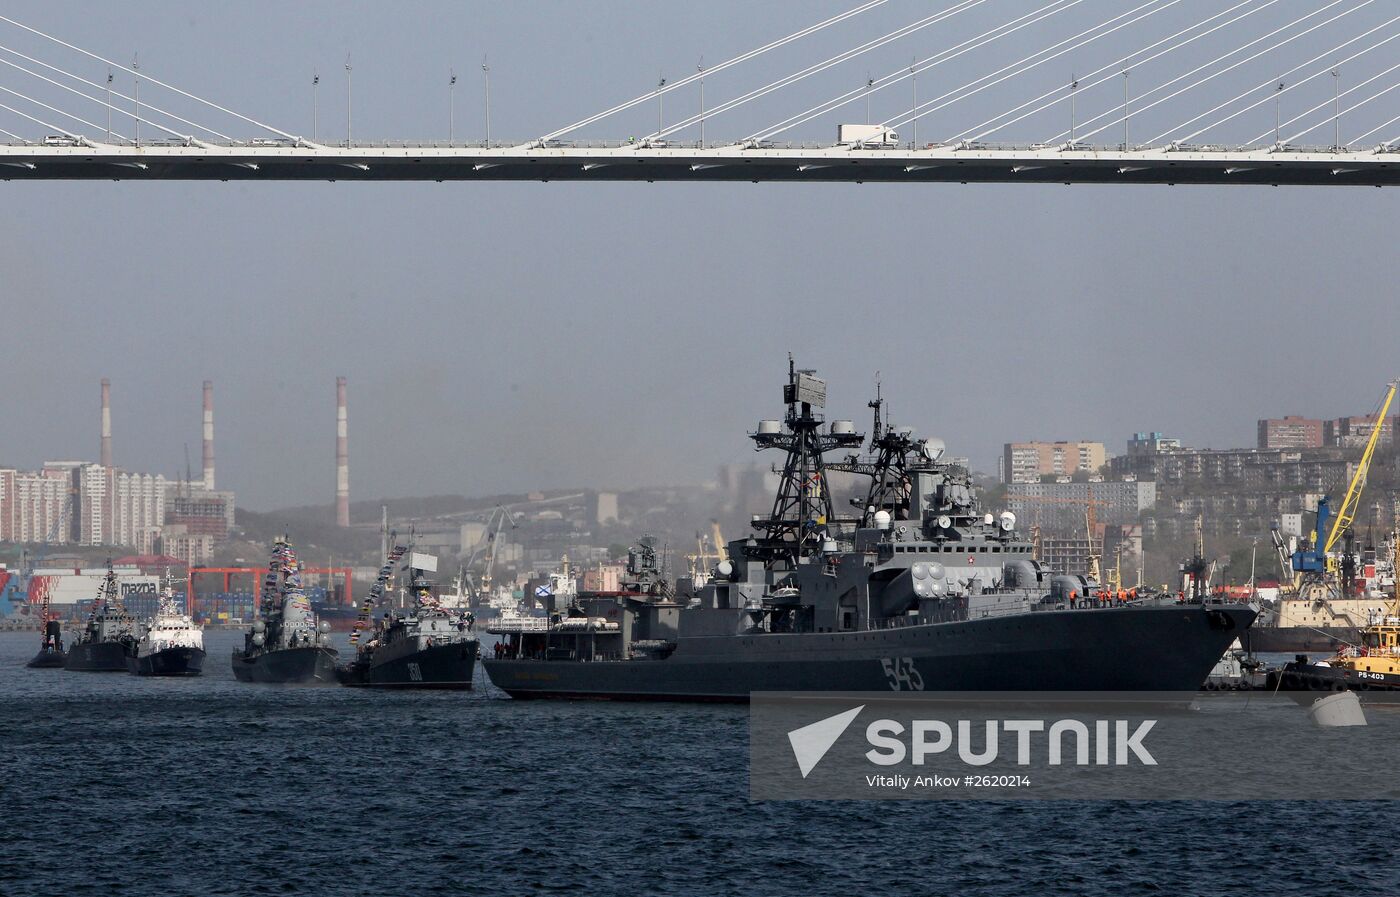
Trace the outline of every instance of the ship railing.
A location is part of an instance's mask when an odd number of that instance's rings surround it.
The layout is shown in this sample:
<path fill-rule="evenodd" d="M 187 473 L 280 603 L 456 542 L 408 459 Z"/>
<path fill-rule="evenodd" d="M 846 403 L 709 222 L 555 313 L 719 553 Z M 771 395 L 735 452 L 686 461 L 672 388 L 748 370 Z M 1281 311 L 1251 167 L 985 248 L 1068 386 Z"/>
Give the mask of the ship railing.
<path fill-rule="evenodd" d="M 514 620 L 496 621 L 487 624 L 486 632 L 492 634 L 508 634 L 526 632 L 544 632 L 549 630 L 550 624 L 547 618 L 539 617 L 527 617 Z"/>

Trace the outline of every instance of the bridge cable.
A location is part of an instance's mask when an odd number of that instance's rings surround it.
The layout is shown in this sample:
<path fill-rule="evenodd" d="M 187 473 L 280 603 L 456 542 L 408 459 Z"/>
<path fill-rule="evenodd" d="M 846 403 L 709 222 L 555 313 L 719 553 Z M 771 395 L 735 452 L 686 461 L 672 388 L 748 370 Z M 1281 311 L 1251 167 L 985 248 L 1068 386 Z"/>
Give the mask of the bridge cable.
<path fill-rule="evenodd" d="M 1152 4 L 1146 3 L 1095 26 L 1069 39 L 1080 41 L 1053 54 L 1026 64 L 1033 57 L 1061 46 L 1065 41 L 1042 50 L 996 72 L 958 88 L 953 93 L 967 91 L 944 102 L 939 102 L 951 94 L 946 93 L 941 97 L 929 101 L 896 122 L 885 122 L 888 127 L 900 127 L 917 116 L 937 111 L 1004 81 L 1022 74 L 1044 63 L 1077 49 L 1142 20 L 1174 5 L 1181 0 L 1167 0 L 1166 4 L 1149 10 L 1141 15 L 1137 14 Z M 1117 24 L 1101 33 L 1085 37 L 1092 32 L 1131 15 L 1137 15 L 1134 19 Z M 1015 69 L 989 82 L 969 90 L 974 84 L 1005 71 L 1009 68 Z"/>
<path fill-rule="evenodd" d="M 70 119 L 78 122 L 97 131 L 104 131 L 102 127 L 87 121 L 76 115 L 69 113 L 11 89 L 0 85 L 0 90 Z M 65 135 L 71 137 L 86 136 L 74 134 L 64 129 L 49 125 L 45 125 Z"/>
<path fill-rule="evenodd" d="M 1269 33 L 1256 38 L 1182 74 L 1139 94 L 1138 101 L 1164 90 L 1179 82 L 1189 78 L 1210 67 L 1311 17 L 1325 11 L 1329 7 L 1324 8 L 1305 15 Z M 1118 109 L 1110 109 L 1086 120 L 1083 124 L 1086 126 L 1105 117 L 1116 113 Z M 1173 97 L 1195 84 L 1153 103 L 1137 107 L 1134 111 L 1141 112 Z M 1085 136 L 1091 136 L 1109 127 L 1113 127 L 1122 123 L 1124 118 L 1120 117 L 1095 130 L 1088 132 Z M 1053 143 L 1067 135 L 1069 131 L 1061 131 L 1049 138 L 1046 142 Z M 1337 5 L 1342 0 L 1332 0 L 1329 6 Z"/>
<path fill-rule="evenodd" d="M 4 109 L 14 113 L 34 122 L 39 124 L 48 130 L 75 139 L 79 139 L 80 135 L 75 134 L 60 126 L 52 124 L 8 105 L 0 102 L 0 109 Z"/>
<path fill-rule="evenodd" d="M 1400 121 L 1400 116 L 1399 114 L 1378 126 L 1354 138 L 1345 145 L 1349 147 L 1356 143 L 1381 131 Z M 1377 150 L 1389 150 L 1390 146 L 1400 140 L 1400 138 L 1396 138 L 1378 145 Z"/>
<path fill-rule="evenodd" d="M 914 74 L 922 72 L 1013 32 L 1069 8 L 1061 5 L 1069 1 L 1071 6 L 1080 0 L 1055 0 L 1008 22 L 1002 23 L 960 43 L 916 62 L 912 67 Z M 894 81 L 895 72 L 881 77 L 868 84 L 822 102 L 804 111 L 746 137 L 743 142 L 766 139 L 842 105 L 861 95 L 881 89 Z M 908 69 L 899 70 L 907 73 Z"/>
<path fill-rule="evenodd" d="M 1368 84 L 1400 68 L 1399 62 L 1389 68 L 1339 93 L 1286 122 L 1290 124 L 1336 102 L 1342 98 Z M 1336 114 L 1337 118 L 1360 107 L 1395 88 L 1400 86 L 1399 82 L 1346 108 L 1337 110 Z M 1283 142 L 1287 144 L 1333 121 L 1333 117 L 1326 118 L 1287 138 Z M 1400 35 L 1395 35 L 1392 39 Z"/>
<path fill-rule="evenodd" d="M 1340 115 L 1344 115 L 1348 112 L 1360 107 L 1385 94 L 1400 87 L 1400 82 L 1398 82 L 1356 103 L 1352 106 L 1346 109 L 1341 110 Z M 1372 130 L 1379 130 L 1383 127 L 1389 126 L 1396 119 L 1393 119 L 1384 125 Z M 1352 143 L 1362 138 L 1357 137 L 1343 146 L 1350 147 Z"/>
<path fill-rule="evenodd" d="M 1182 138 L 1183 142 L 1191 139 L 1208 130 L 1233 119 L 1291 90 L 1327 73 L 1338 66 L 1348 63 L 1398 38 L 1400 34 L 1395 34 L 1361 50 L 1346 58 L 1331 64 L 1328 68 L 1310 75 L 1293 84 L 1289 84 L 1280 90 L 1272 91 L 1262 98 Z M 1352 43 L 1400 20 L 1400 15 L 1308 60 L 1284 73 L 1279 77 L 1286 77 L 1319 61 Z M 1277 79 L 1270 79 L 1216 107 L 1221 108 L 1243 98 L 1253 91 L 1273 85 Z M 1328 103 L 1324 103 L 1281 124 L 1290 124 Z M 1270 135 L 1268 130 L 1250 140 L 1254 143 Z M 1364 81 L 1340 95 L 1344 95 L 1370 82 Z"/>
<path fill-rule="evenodd" d="M 1140 95 L 1141 99 L 1164 90 L 1184 80 L 1188 79 L 1237 54 L 1317 15 L 1338 4 L 1342 0 L 1334 0 L 1318 10 L 1308 13 L 1246 43 L 1230 50 L 1188 71 L 1152 88 Z M 1209 80 L 1282 45 L 1284 41 L 1230 67 L 1188 84 L 1184 87 L 1151 103 L 1137 107 L 1134 111 L 1140 113 L 1163 103 Z M 1122 123 L 1124 118 L 1120 117 L 1090 132 L 1089 136 Z M 1118 111 L 1112 108 L 1092 119 L 1097 120 Z M 1301 34 L 1287 40 L 1292 40 Z"/>
<path fill-rule="evenodd" d="M 1396 39 L 1400 34 L 1397 34 L 1383 40 L 1365 49 L 1346 58 L 1332 63 L 1325 68 L 1273 92 L 1274 96 L 1280 96 L 1298 87 L 1326 74 L 1340 66 L 1346 64 L 1386 43 Z M 1280 128 L 1293 124 L 1309 114 L 1331 103 L 1334 99 L 1329 99 L 1302 113 L 1280 123 Z M 1341 92 L 1338 97 L 1346 95 L 1392 70 L 1392 68 Z M 1315 57 L 1308 63 L 1295 67 L 1294 72 L 1341 48 L 1339 47 Z M 1272 97 L 1266 97 L 1262 100 L 1257 101 L 1239 112 L 1247 111 L 1267 101 Z M 1253 138 L 1250 142 L 1253 143 L 1263 139 L 1269 135 L 1271 131 L 1266 131 Z M 1392 22 L 1400 20 L 1400 15 L 1390 21 Z M 1364 36 L 1359 34 L 1358 38 Z"/>
<path fill-rule="evenodd" d="M 868 0 L 862 5 L 805 28 L 753 50 L 740 54 L 703 71 L 694 73 L 601 112 L 549 133 L 538 139 L 542 142 L 551 140 L 624 110 L 628 109 L 697 80 L 706 75 L 710 75 L 751 59 L 771 50 L 851 18 L 888 1 L 886 0 Z"/>
<path fill-rule="evenodd" d="M 1265 41 L 1337 5 L 1342 0 L 1332 0 L 1326 6 L 1308 13 L 1194 68 L 1153 88 L 1141 96 L 1145 97 L 1157 93 L 1177 83 L 1190 78 L 1257 44 Z M 1349 10 L 1260 51 L 1221 70 L 1194 81 L 1179 89 L 1150 103 L 1138 106 L 1134 111 L 1140 114 L 1240 66 L 1339 18 L 1355 10 Z M 1121 116 L 1087 133 L 1087 137 L 1123 123 Z M 1119 110 L 1111 109 L 1095 117 L 1096 120 L 1105 116 L 1114 114 Z M 1150 144 L 1166 135 L 1158 135 L 1145 143 Z M 1363 0 L 1367 4 L 1373 0 Z M 1191 123 L 1186 121 L 1181 127 Z"/>
<path fill-rule="evenodd" d="M 1110 74 L 1081 86 L 1081 91 L 1094 87 L 1120 75 L 1124 69 L 1141 66 L 1267 8 L 1281 0 L 1270 0 L 1233 18 L 1141 59 L 1134 59 L 1141 54 L 1150 51 L 1257 0 L 1243 0 L 1234 6 L 1190 26 L 1085 75 L 1079 80 L 1092 79 L 1106 71 Z M 952 141 L 966 140 L 979 141 L 989 135 L 1061 103 L 1063 86 L 1059 86 L 1017 107 L 953 136 Z M 1042 104 L 1000 124 L 995 123 L 1036 103 Z M 1079 124 L 1086 125 L 1110 113 L 1104 112 Z M 980 128 L 986 129 L 969 136 Z M 1049 142 L 1054 142 L 1058 135 Z"/>
<path fill-rule="evenodd" d="M 94 82 L 39 59 L 28 56 L 11 48 L 0 45 L 0 51 L 7 52 L 24 60 L 92 87 L 104 90 L 109 86 Z M 234 138 L 208 127 L 174 114 L 148 103 L 142 102 L 142 109 L 151 111 L 206 132 L 224 140 L 233 141 Z M 105 100 L 88 96 L 89 98 L 118 112 L 134 117 L 133 113 Z M 134 102 L 134 98 L 113 89 L 111 94 L 118 99 Z M 21 67 L 14 66 L 36 77 L 44 77 Z M 150 119 L 143 120 L 159 128 L 159 124 Z M 0 58 L 0 63 L 13 65 Z M 169 133 L 182 136 L 173 131 L 166 130 Z"/>
<path fill-rule="evenodd" d="M 24 144 L 29 144 L 30 141 L 12 132 L 0 128 L 0 133 L 15 140 L 19 141 Z"/>
<path fill-rule="evenodd" d="M 982 3 L 987 0 L 962 0 L 952 7 L 836 55 L 796 73 L 791 74 L 707 110 L 703 114 L 695 114 L 644 137 L 642 142 L 663 137 L 697 123 L 703 118 L 707 119 L 804 79 L 810 76 L 944 20 Z"/>
<path fill-rule="evenodd" d="M 143 71 L 140 76 L 146 81 L 174 92 L 285 138 L 302 143 L 307 143 L 296 135 L 291 134 L 186 91 L 155 78 Z M 115 67 L 125 69 L 125 66 L 10 18 L 0 15 L 0 21 L 10 24 L 84 55 Z"/>
<path fill-rule="evenodd" d="M 135 115 L 128 110 L 121 110 L 114 106 L 47 77 L 3 58 L 0 58 L 0 65 L 8 65 L 34 77 L 68 91 L 117 111 L 123 111 L 128 115 Z M 112 135 L 121 139 L 127 139 L 122 135 L 113 130 Z M 163 129 L 179 137 L 185 137 L 167 129 Z M 162 127 L 156 122 L 147 122 L 158 127 Z"/>
<path fill-rule="evenodd" d="M 1338 20 L 1370 4 L 1375 0 L 1363 0 L 1360 4 L 1305 29 L 1203 78 L 1189 84 L 1137 110 L 1138 114 L 1172 99 L 1195 87 L 1199 86 Z M 1261 41 L 1266 40 L 1312 17 L 1323 13 L 1337 4 L 1339 0 L 1333 0 L 1326 5 L 1286 24 L 1193 70 L 1182 77 L 1189 77 Z M 1189 125 L 1236 100 L 1233 99 L 1151 138 L 1147 143 L 1154 143 L 1181 128 Z M 1097 129 L 1088 136 L 1121 123 L 1120 118 Z"/>

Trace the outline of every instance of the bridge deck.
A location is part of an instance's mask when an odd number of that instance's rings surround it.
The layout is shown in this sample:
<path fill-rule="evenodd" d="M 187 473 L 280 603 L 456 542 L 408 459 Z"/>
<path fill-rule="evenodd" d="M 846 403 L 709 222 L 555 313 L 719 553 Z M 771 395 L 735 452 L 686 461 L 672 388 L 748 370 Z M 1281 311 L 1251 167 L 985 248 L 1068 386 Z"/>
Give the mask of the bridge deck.
<path fill-rule="evenodd" d="M 655 147 L 586 145 L 501 147 L 386 144 L 350 146 L 288 145 L 0 145 L 0 180 L 102 179 L 161 180 L 497 181 L 504 180 L 634 181 L 937 182 L 1327 185 L 1387 186 L 1400 184 L 1400 152 L 1210 148 L 1086 149 L 933 146 L 927 149 L 827 147 Z"/>

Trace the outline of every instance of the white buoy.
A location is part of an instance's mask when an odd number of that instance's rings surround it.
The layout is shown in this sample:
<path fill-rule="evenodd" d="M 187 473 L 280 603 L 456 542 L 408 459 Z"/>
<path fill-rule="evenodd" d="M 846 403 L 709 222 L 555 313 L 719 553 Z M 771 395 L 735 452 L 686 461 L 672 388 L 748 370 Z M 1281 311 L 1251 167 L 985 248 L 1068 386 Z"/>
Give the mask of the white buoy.
<path fill-rule="evenodd" d="M 1332 694 L 1317 700 L 1309 708 L 1309 716 L 1317 726 L 1327 727 L 1366 726 L 1367 722 L 1358 697 L 1353 691 L 1345 691 Z"/>

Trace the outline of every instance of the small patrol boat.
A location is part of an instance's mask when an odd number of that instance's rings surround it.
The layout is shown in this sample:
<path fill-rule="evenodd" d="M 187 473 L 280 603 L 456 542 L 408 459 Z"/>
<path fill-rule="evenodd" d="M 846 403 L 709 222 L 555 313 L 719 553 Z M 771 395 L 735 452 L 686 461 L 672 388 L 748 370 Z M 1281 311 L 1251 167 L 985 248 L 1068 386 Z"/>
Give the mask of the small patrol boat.
<path fill-rule="evenodd" d="M 410 552 L 403 571 L 407 575 L 416 604 L 407 614 L 388 611 L 370 628 L 369 616 L 380 600 L 393 565 L 403 556 L 405 549 L 395 545 L 363 605 L 350 641 L 358 648 L 354 660 L 337 668 L 336 675 L 341 683 L 348 686 L 448 689 L 470 690 L 480 642 L 473 630 L 473 616 L 463 608 L 447 607 L 439 600 L 425 574 L 436 570 L 436 557 Z"/>
<path fill-rule="evenodd" d="M 233 672 L 238 681 L 260 683 L 328 683 L 334 681 L 334 668 L 338 653 L 330 644 L 329 624 L 319 623 L 301 584 L 300 563 L 289 540 L 284 536 L 276 540 L 262 590 L 258 618 L 254 620 L 243 647 L 234 651 L 232 657 Z"/>
<path fill-rule="evenodd" d="M 140 638 L 128 643 L 127 666 L 130 673 L 143 676 L 200 676 L 205 656 L 202 628 L 193 622 L 178 603 L 168 582 L 160 597 L 156 615 L 142 624 Z"/>
<path fill-rule="evenodd" d="M 120 598 L 118 581 L 109 559 L 107 573 L 85 625 L 66 653 L 63 669 L 71 671 L 108 672 L 123 672 L 127 670 L 126 658 L 127 646 L 134 638 L 135 621 L 125 608 Z"/>

